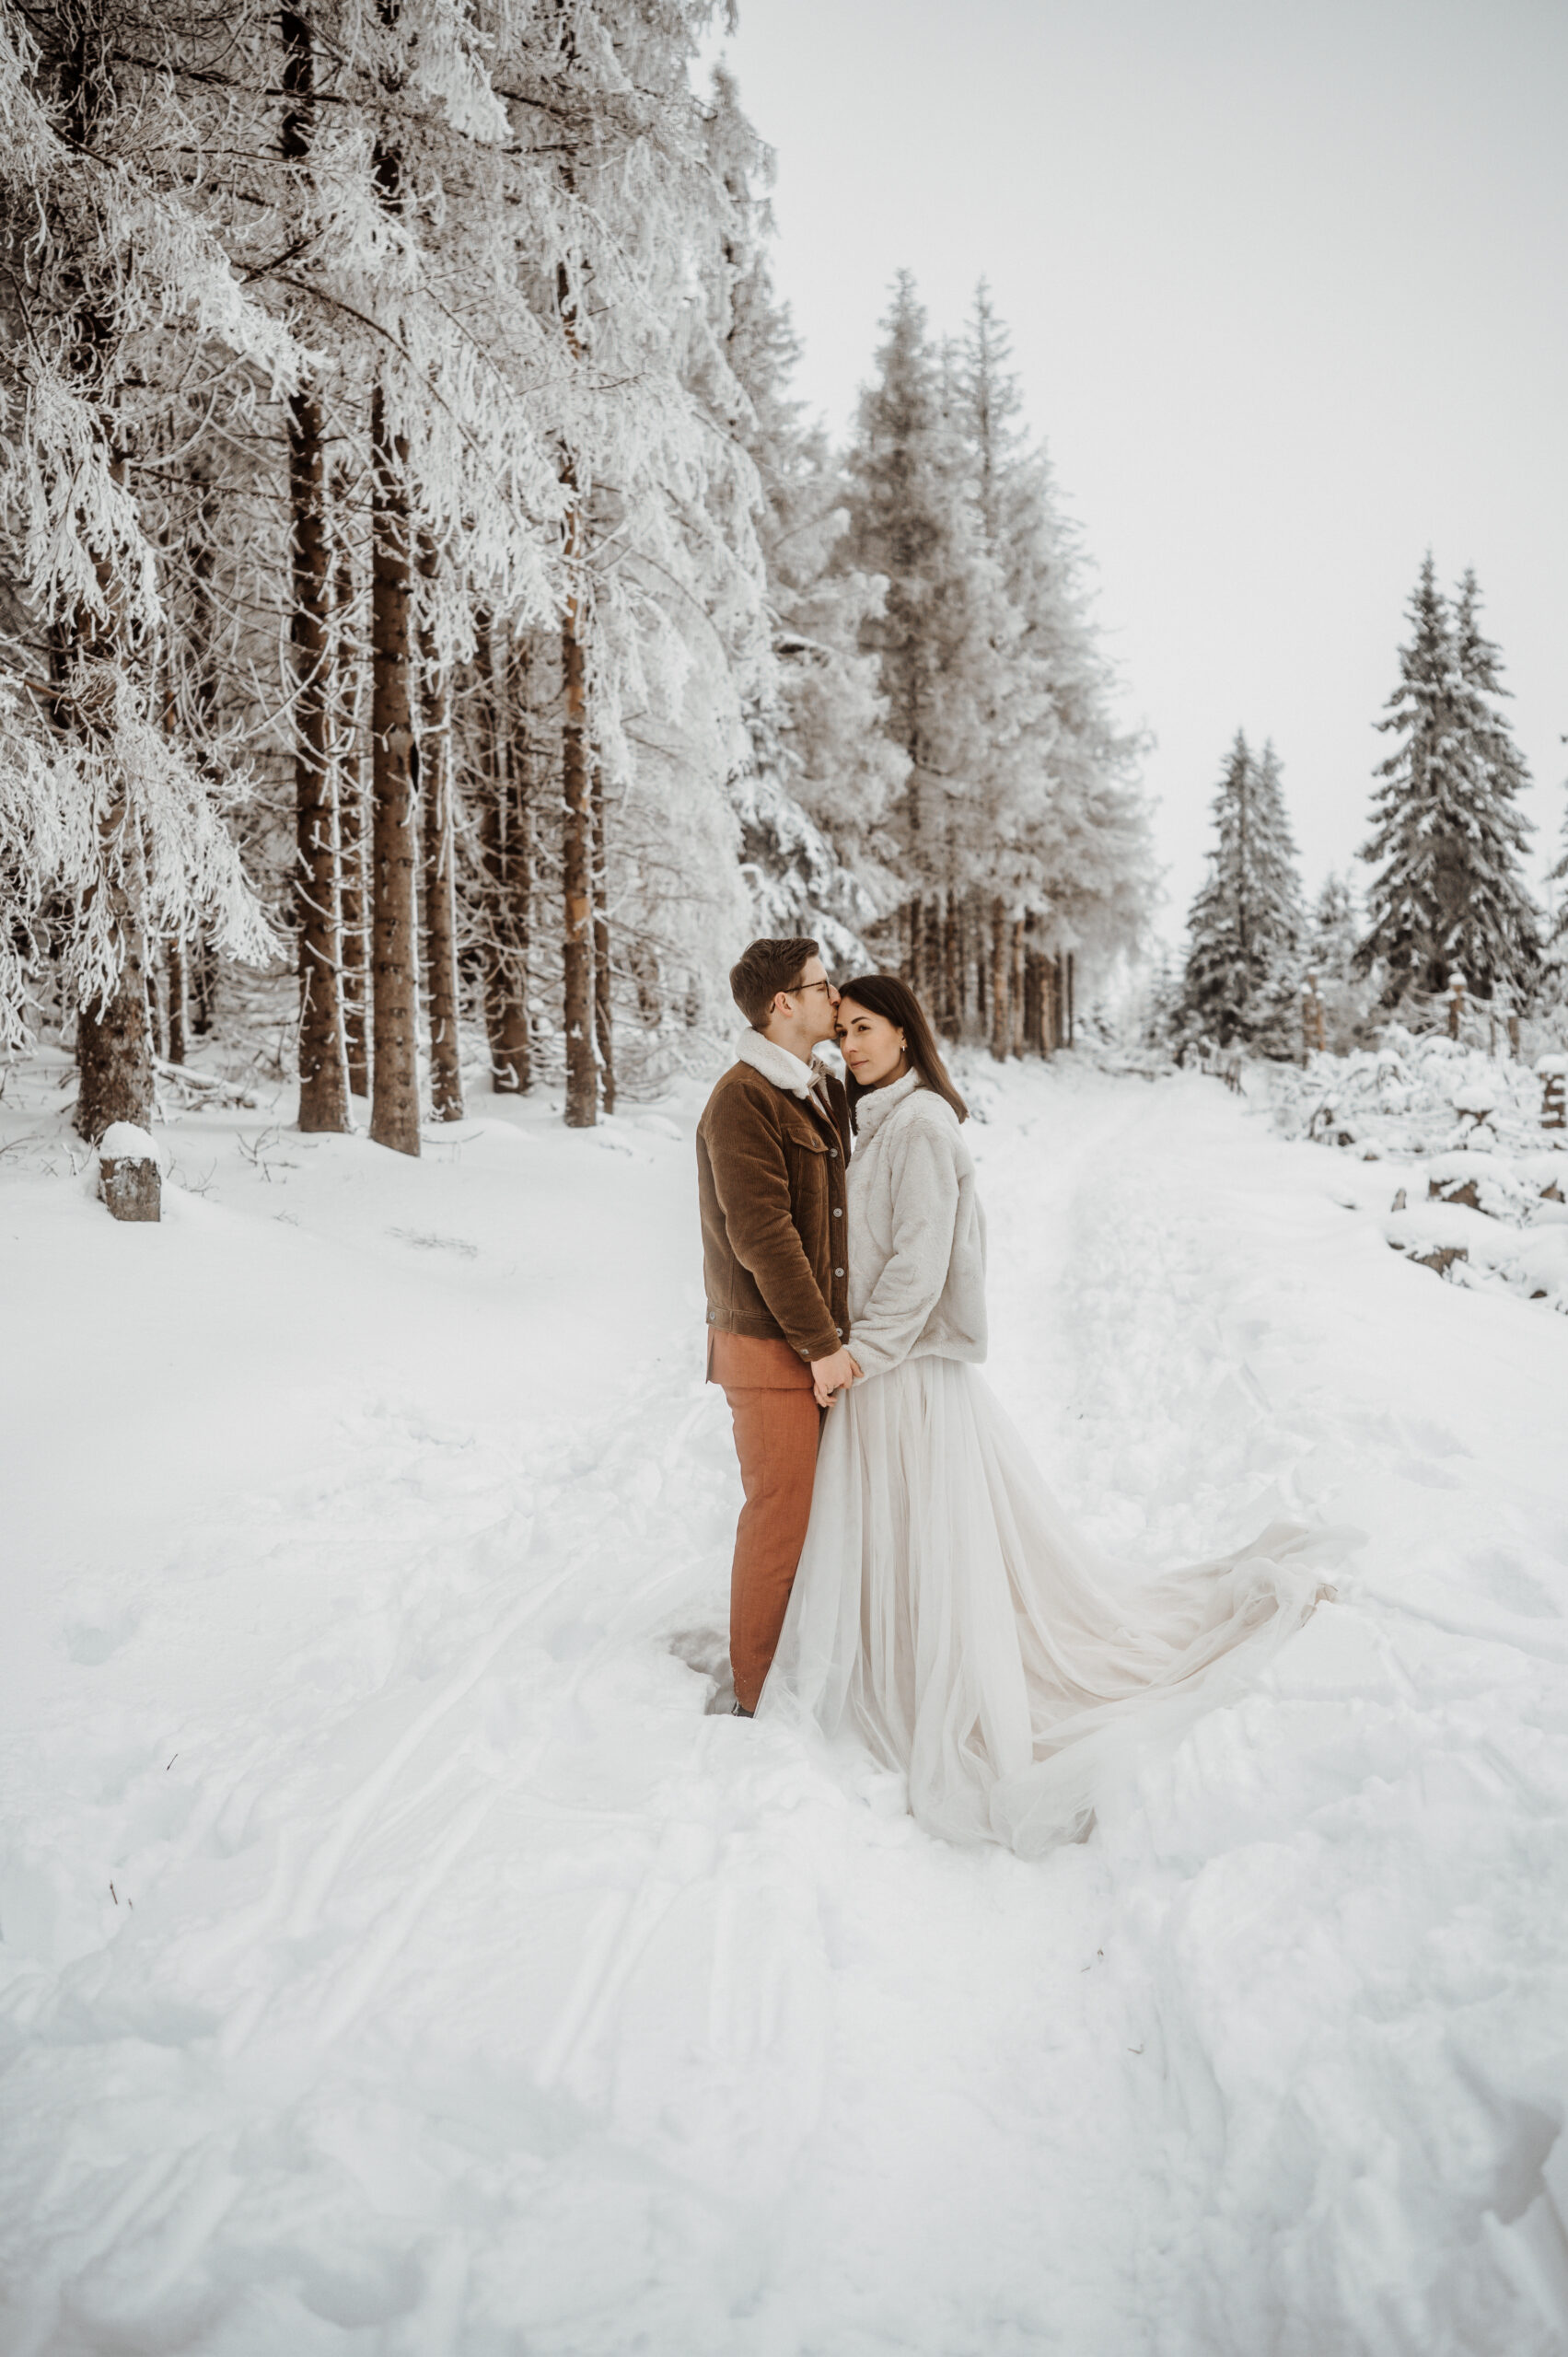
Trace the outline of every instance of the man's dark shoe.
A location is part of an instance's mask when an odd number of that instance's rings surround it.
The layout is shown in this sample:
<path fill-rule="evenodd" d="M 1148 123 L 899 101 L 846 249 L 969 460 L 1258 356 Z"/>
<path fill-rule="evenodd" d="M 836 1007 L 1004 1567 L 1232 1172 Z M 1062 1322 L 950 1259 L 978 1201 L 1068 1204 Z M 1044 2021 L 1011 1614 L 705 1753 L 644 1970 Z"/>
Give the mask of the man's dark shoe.
<path fill-rule="evenodd" d="M 731 1715 L 749 1720 L 754 1718 L 754 1712 L 747 1709 L 737 1701 L 732 1706 Z"/>

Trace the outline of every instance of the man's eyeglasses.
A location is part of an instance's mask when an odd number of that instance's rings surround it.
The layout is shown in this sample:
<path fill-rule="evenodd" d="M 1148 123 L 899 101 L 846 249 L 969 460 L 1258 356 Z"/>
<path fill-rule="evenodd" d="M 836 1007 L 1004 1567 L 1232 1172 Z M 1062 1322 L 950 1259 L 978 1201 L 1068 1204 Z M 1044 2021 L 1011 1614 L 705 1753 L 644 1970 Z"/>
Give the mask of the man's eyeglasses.
<path fill-rule="evenodd" d="M 830 980 L 824 980 L 800 984 L 793 994 L 801 995 L 809 991 L 821 990 L 830 993 L 834 987 Z"/>

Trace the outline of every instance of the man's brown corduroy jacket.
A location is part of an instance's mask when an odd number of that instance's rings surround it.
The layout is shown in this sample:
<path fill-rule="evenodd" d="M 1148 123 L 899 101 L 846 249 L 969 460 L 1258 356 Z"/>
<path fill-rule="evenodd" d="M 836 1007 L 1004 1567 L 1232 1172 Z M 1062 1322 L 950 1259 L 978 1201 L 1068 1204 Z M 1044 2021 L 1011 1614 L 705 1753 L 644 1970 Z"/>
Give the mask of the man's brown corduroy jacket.
<path fill-rule="evenodd" d="M 697 1150 L 709 1328 L 764 1339 L 784 1339 L 804 1362 L 830 1356 L 848 1337 L 845 1171 L 851 1143 L 847 1098 L 842 1082 L 822 1073 L 816 1088 L 828 1109 L 827 1119 L 812 1104 L 743 1060 L 725 1074 L 714 1088 L 697 1128 Z"/>

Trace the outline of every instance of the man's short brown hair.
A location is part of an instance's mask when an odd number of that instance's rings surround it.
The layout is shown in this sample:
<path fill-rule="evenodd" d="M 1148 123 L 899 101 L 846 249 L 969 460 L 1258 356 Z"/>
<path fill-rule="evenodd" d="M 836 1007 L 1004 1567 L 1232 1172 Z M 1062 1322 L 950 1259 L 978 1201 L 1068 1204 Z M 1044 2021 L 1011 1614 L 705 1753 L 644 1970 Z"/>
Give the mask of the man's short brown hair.
<path fill-rule="evenodd" d="M 764 1028 L 774 995 L 780 992 L 792 993 L 799 989 L 807 962 L 819 952 L 816 939 L 796 938 L 754 940 L 733 968 L 729 977 L 733 996 L 749 1025 L 757 1029 Z"/>

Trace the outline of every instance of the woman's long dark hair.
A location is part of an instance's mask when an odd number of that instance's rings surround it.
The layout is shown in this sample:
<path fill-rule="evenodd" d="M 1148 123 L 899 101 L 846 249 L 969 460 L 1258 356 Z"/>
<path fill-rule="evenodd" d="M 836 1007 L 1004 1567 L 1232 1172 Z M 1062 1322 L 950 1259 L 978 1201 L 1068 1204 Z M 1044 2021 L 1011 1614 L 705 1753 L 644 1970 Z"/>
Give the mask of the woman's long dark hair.
<path fill-rule="evenodd" d="M 961 1123 L 969 1117 L 969 1109 L 950 1077 L 926 1016 L 912 989 L 897 976 L 874 973 L 840 985 L 840 1003 L 850 1002 L 885 1018 L 904 1033 L 907 1057 L 924 1083 L 950 1105 Z M 852 1124 L 857 1127 L 857 1104 L 862 1096 L 871 1093 L 848 1072 L 846 1081 Z"/>

